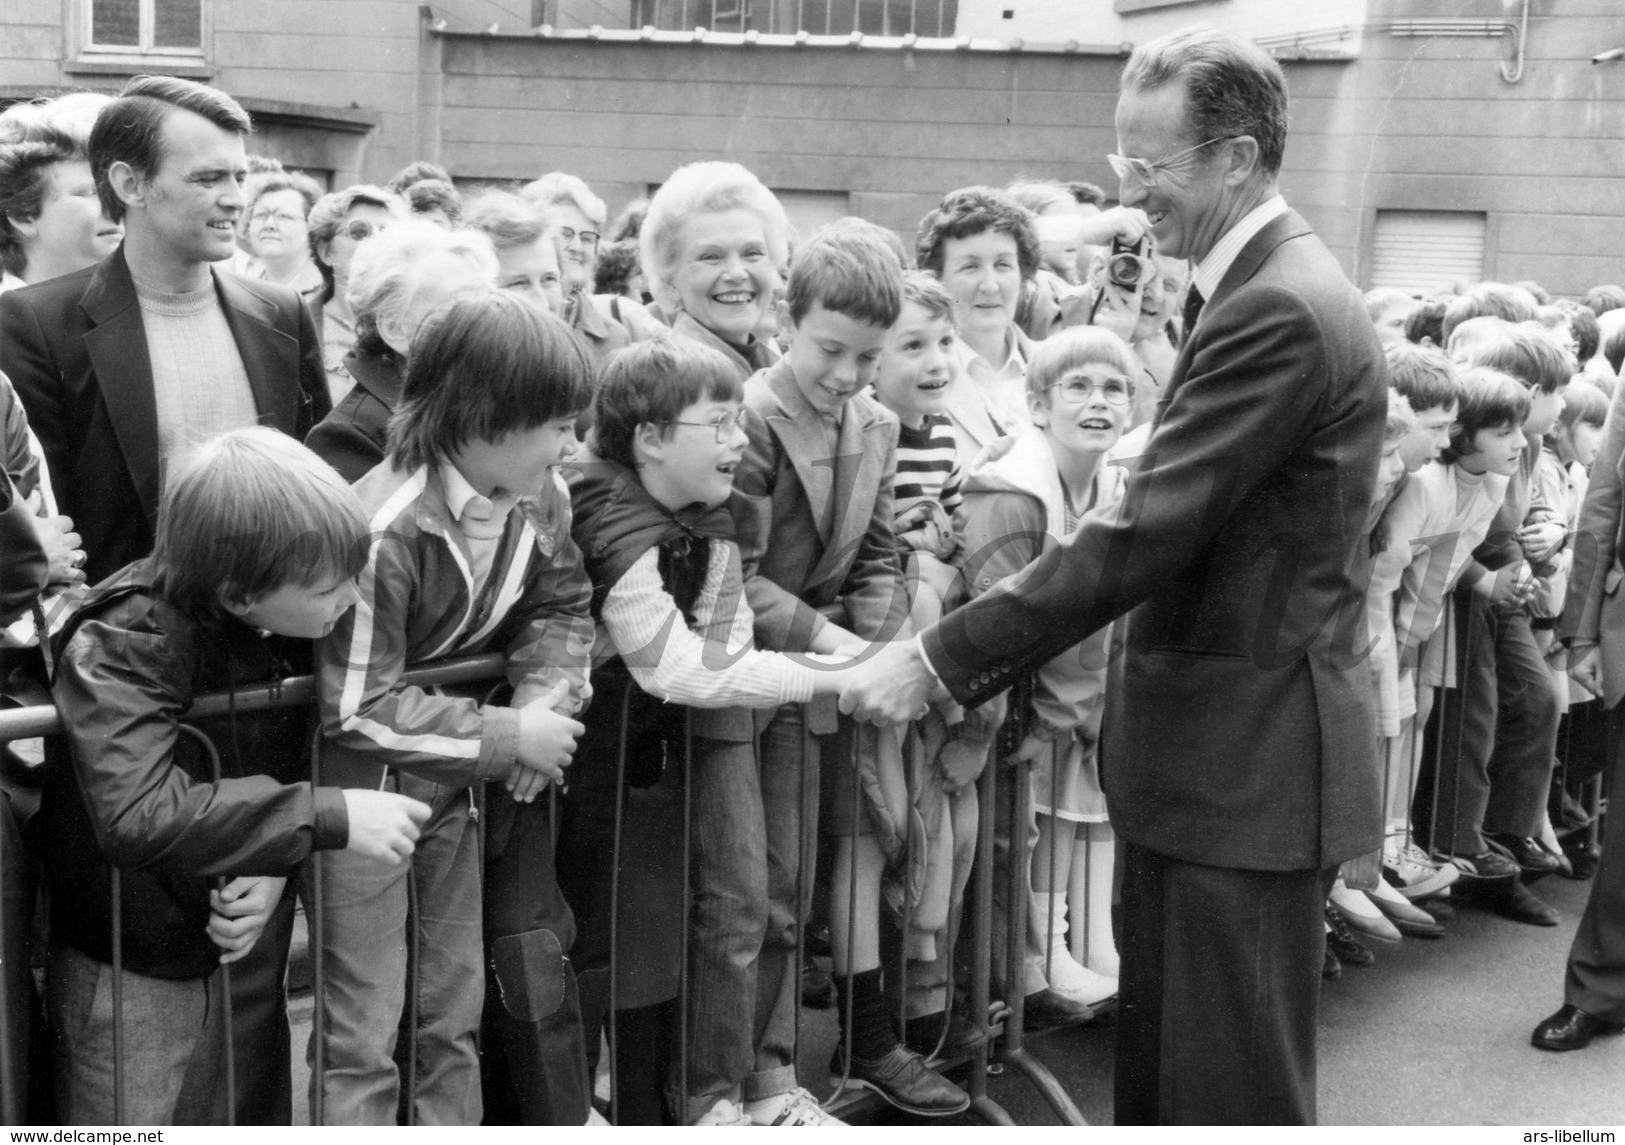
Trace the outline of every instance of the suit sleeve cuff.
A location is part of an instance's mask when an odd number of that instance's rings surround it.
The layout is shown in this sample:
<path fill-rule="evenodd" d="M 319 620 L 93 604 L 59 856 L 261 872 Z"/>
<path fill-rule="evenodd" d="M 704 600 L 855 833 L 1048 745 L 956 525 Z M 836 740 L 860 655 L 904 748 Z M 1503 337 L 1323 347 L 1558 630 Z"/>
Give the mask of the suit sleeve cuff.
<path fill-rule="evenodd" d="M 348 812 L 342 789 L 334 787 L 314 787 L 313 793 L 314 827 L 312 843 L 312 850 L 342 850 L 348 846 L 349 835 Z"/>

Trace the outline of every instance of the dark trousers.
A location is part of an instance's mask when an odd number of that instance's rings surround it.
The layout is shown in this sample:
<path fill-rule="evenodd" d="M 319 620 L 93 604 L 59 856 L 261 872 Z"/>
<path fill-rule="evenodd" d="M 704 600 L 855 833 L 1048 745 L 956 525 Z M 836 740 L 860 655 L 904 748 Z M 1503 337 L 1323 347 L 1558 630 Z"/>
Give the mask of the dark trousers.
<path fill-rule="evenodd" d="M 555 838 L 548 792 L 529 804 L 515 803 L 500 781 L 487 784 L 485 807 L 487 827 L 483 896 L 486 967 L 486 992 L 481 1028 L 481 1081 L 485 1120 L 487 1124 L 582 1125 L 589 1114 L 591 1090 L 576 979 L 568 955 L 575 941 L 575 921 L 554 873 Z"/>
<path fill-rule="evenodd" d="M 1427 738 L 1412 814 L 1418 838 L 1433 849 L 1470 856 L 1486 849 L 1482 831 L 1537 836 L 1545 809 L 1556 748 L 1558 720 L 1566 703 L 1534 639 L 1527 615 L 1501 616 L 1474 591 L 1457 592 L 1449 603 L 1458 638 L 1457 687 L 1442 691 L 1435 733 Z"/>
<path fill-rule="evenodd" d="M 1116 1044 L 1115 1124 L 1314 1124 L 1316 1117 L 1316 1028 L 1324 944 L 1323 909 L 1337 870 L 1262 871 L 1218 868 L 1172 859 L 1124 840 L 1119 868 L 1122 873 L 1121 972 Z"/>
<path fill-rule="evenodd" d="M 1601 860 L 1569 954 L 1565 982 L 1565 1001 L 1590 1014 L 1609 1021 L 1625 1023 L 1625 823 L 1615 821 L 1625 816 L 1624 807 L 1619 815 L 1610 815 L 1605 828 Z M 1605 781 L 1606 792 L 1625 794 L 1625 704 L 1611 711 L 1609 746 L 1610 763 Z"/>

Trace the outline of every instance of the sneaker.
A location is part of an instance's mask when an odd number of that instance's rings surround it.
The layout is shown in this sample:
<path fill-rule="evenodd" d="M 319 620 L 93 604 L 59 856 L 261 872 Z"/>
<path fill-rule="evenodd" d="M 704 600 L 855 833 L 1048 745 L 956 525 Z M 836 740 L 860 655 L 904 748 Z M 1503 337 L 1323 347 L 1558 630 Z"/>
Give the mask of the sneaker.
<path fill-rule="evenodd" d="M 1339 878 L 1331 890 L 1328 901 L 1330 908 L 1341 916 L 1348 925 L 1363 935 L 1385 942 L 1399 942 L 1402 936 L 1399 931 L 1363 892 L 1352 890 Z"/>
<path fill-rule="evenodd" d="M 726 1098 L 721 1098 L 700 1118 L 695 1122 L 696 1126 L 713 1127 L 753 1126 L 754 1122 L 745 1113 L 740 1105 Z"/>
<path fill-rule="evenodd" d="M 804 1088 L 798 1087 L 790 1091 L 759 1100 L 745 1102 L 743 1109 L 751 1124 L 757 1126 L 839 1126 L 847 1124 L 825 1112 L 814 1095 Z"/>
<path fill-rule="evenodd" d="M 1472 855 L 1446 854 L 1442 857 L 1457 868 L 1462 879 L 1481 881 L 1513 879 L 1519 874 L 1519 867 L 1513 860 L 1497 850 L 1488 849 Z"/>
<path fill-rule="evenodd" d="M 1432 861 L 1415 843 L 1408 843 L 1400 847 L 1392 847 L 1385 851 L 1383 862 L 1383 878 L 1408 899 L 1414 899 L 1433 894 L 1445 889 L 1460 877 L 1461 873 L 1453 864 Z"/>
<path fill-rule="evenodd" d="M 1327 931 L 1326 940 L 1328 948 L 1340 963 L 1357 968 L 1369 966 L 1375 961 L 1375 955 L 1358 941 L 1340 914 L 1328 906 L 1325 912 Z"/>
<path fill-rule="evenodd" d="M 1406 898 L 1385 881 L 1378 880 L 1376 888 L 1364 892 L 1372 902 L 1389 920 L 1403 936 L 1434 939 L 1444 937 L 1445 930 L 1432 915 Z"/>
<path fill-rule="evenodd" d="M 919 1053 L 899 1045 L 878 1060 L 867 1060 L 853 1055 L 849 1071 L 844 1066 L 842 1048 L 838 1045 L 830 1063 L 830 1074 L 837 1078 L 845 1074 L 849 1085 L 874 1092 L 889 1104 L 902 1111 L 919 1117 L 936 1117 L 951 1116 L 965 1111 L 971 1104 L 971 1097 L 956 1085 L 931 1068 Z"/>

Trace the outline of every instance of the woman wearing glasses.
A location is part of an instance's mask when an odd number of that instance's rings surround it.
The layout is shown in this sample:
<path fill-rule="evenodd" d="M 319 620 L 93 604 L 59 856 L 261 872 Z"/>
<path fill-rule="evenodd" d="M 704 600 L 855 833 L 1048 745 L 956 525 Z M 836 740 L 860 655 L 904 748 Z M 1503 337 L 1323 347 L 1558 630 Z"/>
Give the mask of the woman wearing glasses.
<path fill-rule="evenodd" d="M 320 188 L 310 177 L 298 172 L 268 172 L 253 185 L 247 208 L 247 238 L 253 261 L 250 276 L 289 286 L 300 294 L 313 309 L 325 286 L 325 280 L 313 259 L 308 240 L 307 218 L 321 196 Z"/>
<path fill-rule="evenodd" d="M 308 214 L 308 244 L 325 286 L 313 300 L 312 309 L 323 350 L 330 391 L 335 407 L 353 384 L 344 360 L 356 344 L 356 320 L 347 297 L 350 266 L 358 247 L 393 222 L 406 218 L 407 208 L 398 196 L 372 185 L 359 184 L 322 196 Z"/>
<path fill-rule="evenodd" d="M 611 355 L 633 341 L 625 326 L 594 302 L 593 293 L 597 256 L 607 214 L 605 205 L 580 178 L 561 172 L 552 172 L 522 187 L 520 196 L 548 212 L 564 285 L 564 308 L 560 315 L 580 337 L 597 372 L 601 372 Z"/>

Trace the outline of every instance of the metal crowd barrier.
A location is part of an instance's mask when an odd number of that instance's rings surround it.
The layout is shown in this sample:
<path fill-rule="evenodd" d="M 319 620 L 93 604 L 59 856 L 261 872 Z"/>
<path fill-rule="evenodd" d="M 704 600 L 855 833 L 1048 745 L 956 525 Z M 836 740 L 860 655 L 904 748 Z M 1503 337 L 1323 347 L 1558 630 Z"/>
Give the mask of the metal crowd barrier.
<path fill-rule="evenodd" d="M 1022 949 L 1027 880 L 1031 861 L 1024 824 L 1031 813 L 1030 765 L 1003 760 L 996 741 L 977 785 L 980 816 L 968 900 L 974 904 L 970 950 L 970 1014 L 988 1038 L 965 1060 L 933 1063 L 956 1074 L 965 1070 L 973 1115 L 991 1124 L 1014 1124 L 1008 1113 L 988 1095 L 987 1076 L 1008 1064 L 1029 1080 L 1064 1123 L 1085 1124 L 1076 1106 L 1052 1073 L 1028 1050 L 1022 1027 Z M 1002 1004 L 991 1001 L 993 849 L 997 802 L 1008 769 L 1012 860 L 1008 872 L 1012 916 Z M 314 854 L 307 903 L 312 972 L 314 1049 L 311 1122 L 323 1124 L 323 1088 L 319 1080 L 325 1064 L 323 888 Z M 198 698 L 187 718 L 198 719 L 314 703 L 314 677 L 297 677 Z M 619 892 L 621 832 L 626 770 L 625 733 L 629 690 L 622 706 L 623 733 L 617 759 L 617 799 L 612 881 L 609 1024 L 612 1109 L 616 1098 L 616 921 Z M 505 658 L 494 654 L 438 663 L 406 674 L 408 684 L 429 687 L 500 680 L 505 672 Z M 115 910 L 112 944 L 114 964 L 115 1117 L 125 1121 L 124 1034 L 122 1026 L 122 936 L 118 917 L 119 871 L 112 871 Z M 9 1124 L 23 1121 L 24 1095 L 13 1091 L 9 1057 L 18 1049 L 16 1016 L 7 1012 L 4 991 L 0 993 L 0 1108 Z M 42 706 L 0 712 L 0 742 L 57 734 L 63 730 L 54 707 Z M 683 901 L 691 901 L 690 852 L 693 835 L 690 772 L 693 760 L 692 721 L 684 731 L 682 793 Z M 680 1078 L 689 1078 L 688 959 L 690 910 L 682 911 L 678 1053 Z M 802 807 L 803 850 L 796 901 L 807 902 L 807 880 L 813 878 L 818 809 Z M 860 1110 L 880 1100 L 848 1086 L 849 1076 L 841 1076 L 825 1105 L 837 1114 Z M 228 1104 L 235 1105 L 231 1044 L 230 967 L 222 967 Z M 409 1040 L 403 1088 L 410 1123 L 415 1083 L 415 1037 Z M 898 963 L 901 968 L 899 1028 L 906 1034 L 907 953 Z M 202 731 L 181 725 L 204 745 L 216 780 L 220 773 L 219 755 Z M 948 920 L 949 966 L 958 962 L 952 950 L 965 907 Z M 796 967 L 803 965 L 805 917 L 796 931 Z M 854 809 L 862 808 L 855 754 L 851 778 Z M 850 863 L 849 910 L 855 910 L 857 863 Z M 949 1012 L 954 1008 L 955 976 L 950 971 L 946 999 Z M 851 1019 L 849 994 L 844 1059 L 849 1064 Z M 798 1006 L 795 1039 L 799 1051 L 801 1014 Z M 408 960 L 410 974 L 416 974 L 419 962 L 415 955 Z M 4 917 L 0 912 L 0 949 L 5 944 Z M 908 794 L 911 805 L 918 792 L 910 782 Z M 918 750 L 910 734 L 905 751 Z M 904 917 L 905 929 L 912 918 L 912 906 Z M 861 735 L 851 739 L 856 754 Z M 804 750 L 802 767 L 811 766 Z"/>

